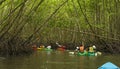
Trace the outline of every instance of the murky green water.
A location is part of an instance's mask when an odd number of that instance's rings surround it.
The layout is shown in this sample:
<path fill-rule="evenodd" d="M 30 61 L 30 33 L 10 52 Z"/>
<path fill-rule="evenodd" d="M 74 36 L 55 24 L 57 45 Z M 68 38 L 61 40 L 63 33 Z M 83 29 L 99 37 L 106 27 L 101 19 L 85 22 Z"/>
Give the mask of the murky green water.
<path fill-rule="evenodd" d="M 62 52 L 58 51 L 50 52 L 43 51 L 40 51 L 36 52 L 33 54 L 29 56 L 23 56 L 15 57 L 11 57 L 3 58 L 5 57 L 0 57 L 0 69 L 96 69 L 103 64 L 109 61 L 115 64 L 120 67 L 120 56 L 114 56 L 108 55 L 96 56 L 98 57 L 92 56 L 91 57 L 81 56 L 69 55 L 68 52 Z"/>

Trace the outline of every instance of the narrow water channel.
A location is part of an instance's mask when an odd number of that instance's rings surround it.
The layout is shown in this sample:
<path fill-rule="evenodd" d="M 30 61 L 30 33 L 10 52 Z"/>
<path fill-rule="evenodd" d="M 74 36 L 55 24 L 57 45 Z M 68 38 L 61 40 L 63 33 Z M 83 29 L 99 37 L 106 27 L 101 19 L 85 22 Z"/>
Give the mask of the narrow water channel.
<path fill-rule="evenodd" d="M 56 51 L 50 52 L 42 51 L 38 51 L 28 56 L 27 55 L 25 56 L 20 56 L 14 57 L 16 56 L 10 57 L 0 57 L 0 69 L 96 69 L 103 64 L 107 62 L 111 62 L 120 67 L 120 55 L 113 56 L 111 55 L 105 55 L 94 57 L 96 56 L 83 56 L 69 55 L 69 53 L 67 52 Z"/>

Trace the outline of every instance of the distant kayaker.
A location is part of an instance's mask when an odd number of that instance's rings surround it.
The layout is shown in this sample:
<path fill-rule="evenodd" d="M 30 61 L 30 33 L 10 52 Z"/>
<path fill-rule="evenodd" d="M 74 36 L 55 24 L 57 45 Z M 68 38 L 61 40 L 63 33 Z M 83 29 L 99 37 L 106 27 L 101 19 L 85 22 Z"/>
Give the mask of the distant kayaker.
<path fill-rule="evenodd" d="M 32 47 L 35 52 L 37 49 L 37 47 L 35 43 Z"/>
<path fill-rule="evenodd" d="M 51 49 L 51 45 L 49 45 L 48 44 L 47 49 Z"/>
<path fill-rule="evenodd" d="M 62 45 L 61 47 L 62 49 L 66 49 L 66 46 Z"/>
<path fill-rule="evenodd" d="M 84 45 L 80 45 L 79 50 L 81 51 L 79 52 L 84 52 Z"/>
<path fill-rule="evenodd" d="M 42 44 L 38 47 L 40 48 L 44 48 L 46 47 Z"/>
<path fill-rule="evenodd" d="M 56 44 L 58 46 L 57 50 L 65 51 L 64 50 L 66 49 L 66 46 L 62 45 L 60 45 L 57 41 Z"/>
<path fill-rule="evenodd" d="M 95 52 L 96 47 L 95 46 L 95 45 L 89 47 L 89 52 Z"/>
<path fill-rule="evenodd" d="M 66 50 L 66 46 L 62 45 L 58 47 L 57 50 L 61 51 L 65 51 Z"/>

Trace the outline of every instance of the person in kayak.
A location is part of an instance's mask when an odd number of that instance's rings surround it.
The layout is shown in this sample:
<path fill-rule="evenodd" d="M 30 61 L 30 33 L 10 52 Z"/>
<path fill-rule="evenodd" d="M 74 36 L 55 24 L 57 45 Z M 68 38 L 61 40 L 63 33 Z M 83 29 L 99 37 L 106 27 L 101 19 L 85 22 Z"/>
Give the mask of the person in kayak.
<path fill-rule="evenodd" d="M 79 50 L 80 52 L 84 52 L 84 45 L 80 45 Z"/>
<path fill-rule="evenodd" d="M 49 45 L 48 44 L 47 49 L 51 49 L 51 45 Z"/>
<path fill-rule="evenodd" d="M 66 46 L 62 45 L 61 47 L 62 49 L 66 49 Z"/>
<path fill-rule="evenodd" d="M 66 49 L 66 46 L 62 45 L 60 45 L 57 41 L 56 44 L 58 47 L 57 49 L 59 50 L 63 50 L 62 51 Z"/>
<path fill-rule="evenodd" d="M 94 45 L 89 47 L 89 52 L 96 52 L 96 46 Z"/>
<path fill-rule="evenodd" d="M 46 47 L 42 44 L 38 47 L 40 48 L 44 48 Z"/>
<path fill-rule="evenodd" d="M 32 47 L 35 52 L 37 49 L 37 45 L 35 43 Z"/>

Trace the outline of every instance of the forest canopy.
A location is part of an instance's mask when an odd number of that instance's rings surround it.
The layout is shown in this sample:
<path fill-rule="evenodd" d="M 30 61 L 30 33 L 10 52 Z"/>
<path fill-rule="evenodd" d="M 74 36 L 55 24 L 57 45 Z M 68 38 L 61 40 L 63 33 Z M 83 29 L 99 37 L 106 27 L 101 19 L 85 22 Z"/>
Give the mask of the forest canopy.
<path fill-rule="evenodd" d="M 73 46 L 75 46 L 79 43 L 82 43 L 86 45 L 92 44 L 96 44 L 99 50 L 102 51 L 113 53 L 120 53 L 120 26 L 120 0 L 0 0 L 0 48 L 1 54 L 7 53 L 12 54 L 17 54 L 24 51 L 26 52 L 30 50 L 29 47 L 32 44 L 36 43 L 40 44 L 41 43 L 54 43 L 57 41 L 63 43 L 70 44 L 68 43 L 73 43 Z"/>

